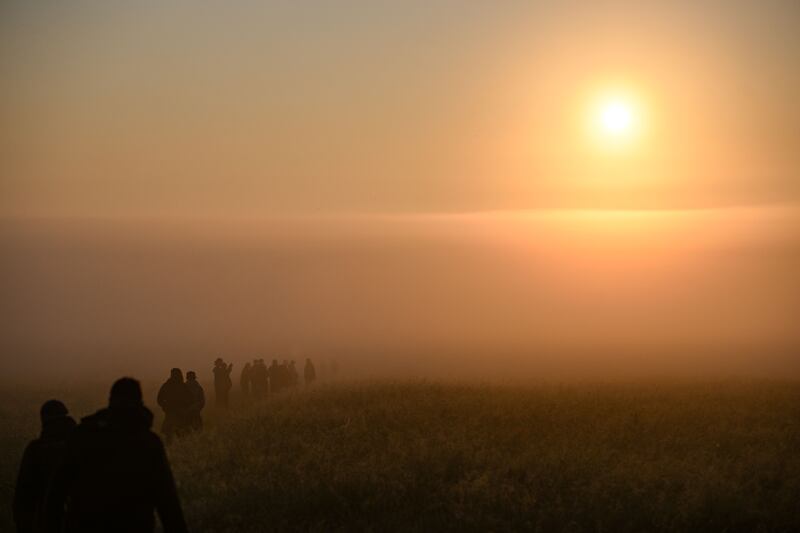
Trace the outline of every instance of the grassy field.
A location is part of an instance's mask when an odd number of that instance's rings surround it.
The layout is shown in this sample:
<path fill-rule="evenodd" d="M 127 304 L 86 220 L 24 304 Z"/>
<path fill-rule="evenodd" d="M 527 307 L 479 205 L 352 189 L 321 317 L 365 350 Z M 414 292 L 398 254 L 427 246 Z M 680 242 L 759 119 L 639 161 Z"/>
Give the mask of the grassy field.
<path fill-rule="evenodd" d="M 267 529 L 344 530 L 721 531 L 800 531 L 800 384 L 782 382 L 540 386 L 463 385 L 418 383 L 359 383 L 322 386 L 306 393 L 285 395 L 257 408 L 236 410 L 227 419 L 209 412 L 209 431 L 177 442 L 169 450 L 188 520 L 195 531 L 262 531 Z M 10 501 L 14 471 L 24 442 L 36 432 L 35 409 L 48 393 L 4 394 L 0 499 Z M 61 395 L 79 415 L 89 412 L 106 391 Z M 0 531 L 11 527 L 7 504 L 0 515 Z"/>

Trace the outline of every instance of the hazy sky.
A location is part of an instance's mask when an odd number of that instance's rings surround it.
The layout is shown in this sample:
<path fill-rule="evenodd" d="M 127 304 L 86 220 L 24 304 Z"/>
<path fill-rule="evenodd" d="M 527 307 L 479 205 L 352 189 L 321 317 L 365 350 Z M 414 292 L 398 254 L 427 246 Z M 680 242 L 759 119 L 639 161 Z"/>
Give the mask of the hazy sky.
<path fill-rule="evenodd" d="M 0 284 L 0 353 L 14 355 L 14 372 L 70 374 L 92 367 L 115 375 L 205 364 L 220 354 L 235 359 L 345 355 L 380 365 L 439 364 L 446 374 L 472 363 L 513 370 L 509 357 L 521 356 L 540 373 L 548 360 L 581 353 L 605 371 L 623 354 L 627 365 L 705 361 L 727 371 L 738 353 L 751 365 L 797 371 L 800 235 L 800 1 L 604 2 L 396 1 L 6 1 L 0 2 Z M 607 129 L 606 110 L 622 108 L 630 120 L 622 133 Z"/>
<path fill-rule="evenodd" d="M 0 214 L 256 213 L 342 211 L 463 211 L 549 207 L 693 207 L 796 202 L 800 197 L 800 4 L 796 1 L 643 2 L 289 1 L 282 2 L 4 1 L 0 6 Z M 630 93 L 641 109 L 641 135 L 621 153 L 607 153 L 587 139 L 585 128 L 591 99 L 606 89 Z"/>

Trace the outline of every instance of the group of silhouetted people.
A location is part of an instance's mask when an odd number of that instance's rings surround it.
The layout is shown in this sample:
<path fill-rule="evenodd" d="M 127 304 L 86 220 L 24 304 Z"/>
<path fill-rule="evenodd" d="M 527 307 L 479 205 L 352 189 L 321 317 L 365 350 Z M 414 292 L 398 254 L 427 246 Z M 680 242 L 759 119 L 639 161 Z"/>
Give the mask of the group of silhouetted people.
<path fill-rule="evenodd" d="M 13 504 L 14 519 L 19 532 L 151 532 L 155 526 L 154 513 L 158 513 L 165 532 L 183 532 L 186 528 L 171 471 L 161 439 L 152 431 L 153 413 L 143 405 L 140 383 L 132 378 L 122 378 L 112 385 L 108 406 L 76 423 L 62 402 L 55 400 L 45 401 L 40 411 L 42 429 L 39 437 L 26 446 L 20 466 Z M 169 379 L 158 389 L 157 402 L 164 413 L 162 431 L 167 441 L 203 429 L 202 412 L 206 404 L 205 393 L 194 371 L 187 371 L 185 380 L 180 368 L 172 368 Z M 270 394 L 298 387 L 299 377 L 294 361 L 273 361 L 268 369 L 262 359 L 256 359 L 242 370 L 240 381 L 244 399 L 261 399 Z M 233 366 L 218 358 L 213 367 L 215 403 L 218 408 L 228 409 Z M 303 375 L 306 386 L 310 386 L 317 377 L 312 360 L 306 359 Z"/>
<path fill-rule="evenodd" d="M 40 411 L 42 428 L 40 436 L 26 446 L 20 467 L 13 503 L 14 518 L 18 532 L 150 532 L 154 530 L 156 512 L 165 532 L 183 532 L 187 530 L 169 463 L 161 440 L 151 429 L 154 415 L 143 405 L 140 383 L 132 378 L 122 378 L 114 383 L 110 392 L 108 406 L 85 418 L 78 424 L 71 418 L 65 405 L 56 399 L 45 402 Z"/>
<path fill-rule="evenodd" d="M 63 403 L 57 400 L 49 400 L 41 406 L 41 435 L 26 447 L 20 466 L 13 504 L 14 519 L 19 532 L 151 532 L 155 526 L 154 512 L 158 513 L 165 532 L 183 532 L 186 527 L 169 465 L 161 439 L 152 431 L 153 413 L 143 405 L 140 383 L 132 378 L 122 378 L 112 385 L 108 406 L 76 423 Z M 168 379 L 158 390 L 157 403 L 164 413 L 162 431 L 168 444 L 176 437 L 202 430 L 205 393 L 194 371 L 187 371 L 185 380 L 181 369 L 173 368 Z M 262 358 L 244 365 L 240 379 L 243 399 L 262 399 L 271 394 L 299 387 L 299 376 L 294 361 L 273 362 L 268 368 Z M 213 367 L 215 403 L 218 408 L 228 409 L 233 366 L 218 358 Z M 316 380 L 316 370 L 310 359 L 306 359 L 303 375 L 305 385 L 309 386 Z"/>
<path fill-rule="evenodd" d="M 205 395 L 204 390 L 197 380 L 195 372 L 191 371 L 187 372 L 185 382 L 180 368 L 172 368 L 169 379 L 161 386 L 156 401 L 165 413 L 162 429 L 168 444 L 175 437 L 202 430 L 203 424 L 201 412 L 205 406 Z M 270 394 L 299 387 L 299 375 L 294 362 L 285 360 L 281 363 L 274 359 L 268 368 L 262 359 L 256 359 L 251 363 L 246 363 L 240 375 L 240 383 L 243 401 L 263 399 Z M 231 374 L 233 369 L 233 363 L 228 364 L 221 358 L 217 358 L 213 366 L 215 404 L 218 408 L 227 409 L 230 405 L 230 392 L 232 388 Z M 306 359 L 303 375 L 305 385 L 309 386 L 316 380 L 316 371 L 311 359 Z"/>
<path fill-rule="evenodd" d="M 180 436 L 195 431 L 200 431 L 203 425 L 201 412 L 205 406 L 205 394 L 203 388 L 197 381 L 195 372 L 191 371 L 187 372 L 185 382 L 180 368 L 173 368 L 170 373 L 170 378 L 160 387 L 157 398 L 157 403 L 164 412 L 164 420 L 162 426 L 162 432 L 165 436 L 168 443 L 176 436 Z"/>
<path fill-rule="evenodd" d="M 294 361 L 284 360 L 281 364 L 275 358 L 268 368 L 263 359 L 256 359 L 251 363 L 246 363 L 240 375 L 240 385 L 243 398 L 257 400 L 265 398 L 270 394 L 278 393 L 283 391 L 297 388 L 299 384 L 299 375 Z M 305 385 L 310 386 L 316 379 L 316 371 L 311 359 L 306 359 L 303 375 Z"/>

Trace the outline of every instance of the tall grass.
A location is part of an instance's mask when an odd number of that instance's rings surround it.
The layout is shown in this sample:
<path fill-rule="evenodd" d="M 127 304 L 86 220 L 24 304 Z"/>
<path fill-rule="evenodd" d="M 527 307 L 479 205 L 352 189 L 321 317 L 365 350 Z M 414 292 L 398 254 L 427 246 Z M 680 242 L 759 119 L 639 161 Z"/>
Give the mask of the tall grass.
<path fill-rule="evenodd" d="M 258 406 L 232 412 L 226 419 L 210 408 L 210 430 L 174 443 L 169 451 L 190 525 L 195 531 L 334 530 L 730 531 L 800 531 L 800 385 L 792 383 L 666 384 L 513 387 L 423 383 L 356 383 L 325 386 L 298 394 L 285 394 Z M 19 453 L 4 446 L 3 475 L 11 473 L 10 460 Z M 0 517 L 0 529 L 7 530 L 9 516 Z"/>
<path fill-rule="evenodd" d="M 307 394 L 284 396 L 214 431 L 178 443 L 171 452 L 190 521 L 200 531 L 257 531 L 265 529 L 478 530 L 528 530 L 549 531 L 800 530 L 800 455 L 800 388 L 793 385 L 721 385 L 603 386 L 519 388 L 418 384 L 368 384 L 323 388 Z"/>

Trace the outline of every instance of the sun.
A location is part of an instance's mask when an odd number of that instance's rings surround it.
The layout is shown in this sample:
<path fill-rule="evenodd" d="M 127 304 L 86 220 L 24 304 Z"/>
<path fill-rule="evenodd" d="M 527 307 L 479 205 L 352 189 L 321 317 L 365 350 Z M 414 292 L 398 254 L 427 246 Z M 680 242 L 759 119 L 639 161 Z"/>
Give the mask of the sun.
<path fill-rule="evenodd" d="M 599 116 L 600 124 L 603 132 L 609 135 L 616 136 L 622 135 L 630 132 L 633 124 L 633 110 L 631 104 L 623 100 L 616 99 L 605 102 L 601 105 Z"/>
<path fill-rule="evenodd" d="M 598 94 L 591 102 L 588 111 L 588 122 L 590 131 L 596 146 L 604 151 L 609 151 L 616 153 L 623 149 L 627 154 L 634 143 L 638 144 L 639 137 L 641 137 L 643 124 L 641 108 L 639 101 L 632 92 L 625 90 L 609 90 Z"/>

